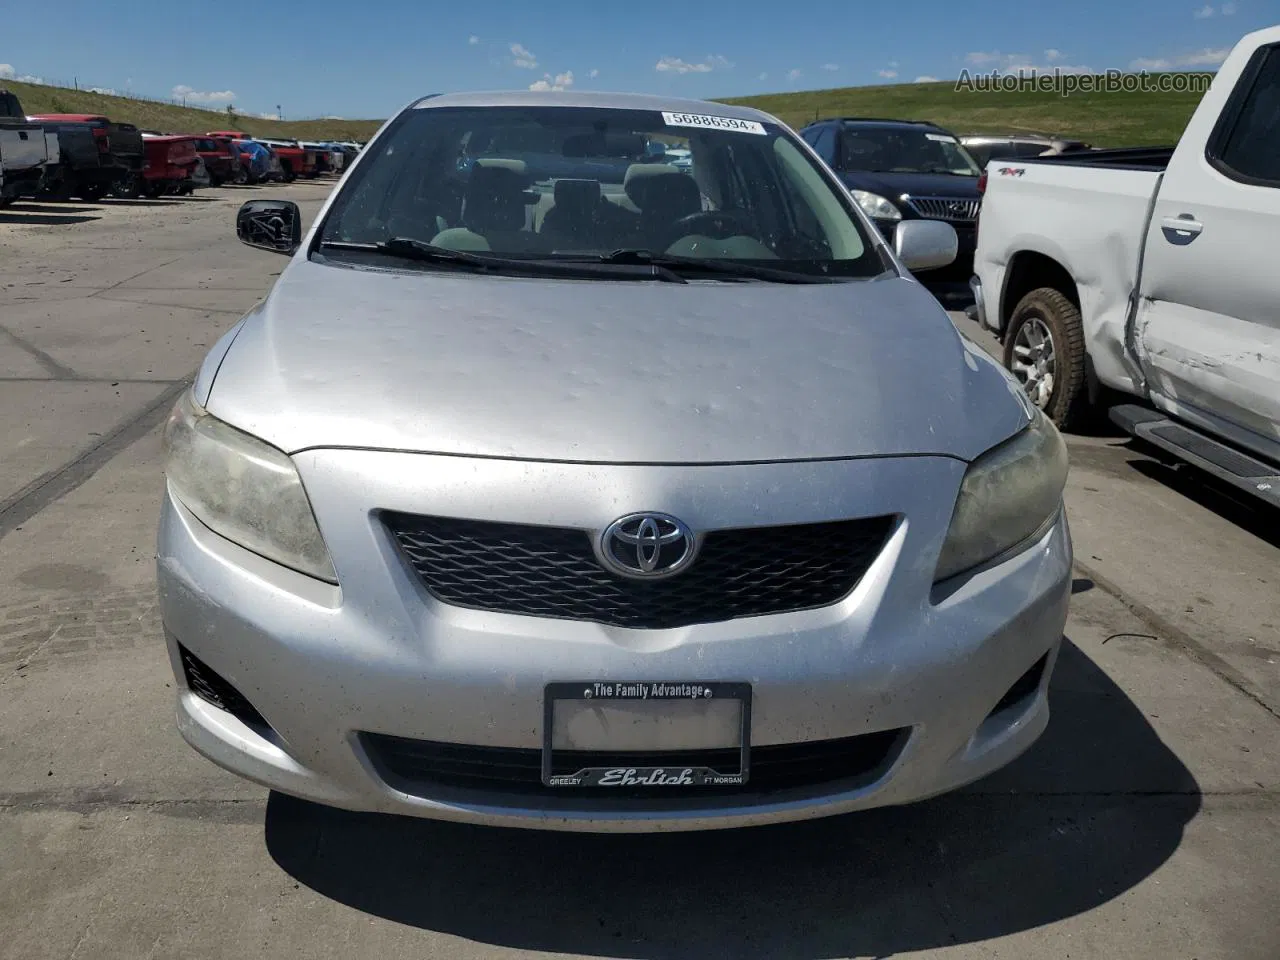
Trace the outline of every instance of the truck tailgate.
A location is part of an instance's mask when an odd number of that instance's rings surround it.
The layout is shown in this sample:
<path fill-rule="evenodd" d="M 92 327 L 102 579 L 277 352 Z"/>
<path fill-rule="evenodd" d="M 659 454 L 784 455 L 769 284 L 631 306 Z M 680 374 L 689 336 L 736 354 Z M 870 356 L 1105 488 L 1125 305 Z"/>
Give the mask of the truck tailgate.
<path fill-rule="evenodd" d="M 135 172 L 141 171 L 144 165 L 145 151 L 142 136 L 135 125 L 124 123 L 114 123 L 109 126 L 110 150 L 120 164 Z"/>
<path fill-rule="evenodd" d="M 17 171 L 29 169 L 46 163 L 48 157 L 44 129 L 40 125 L 11 123 L 0 121 L 0 163 L 6 171 Z"/>

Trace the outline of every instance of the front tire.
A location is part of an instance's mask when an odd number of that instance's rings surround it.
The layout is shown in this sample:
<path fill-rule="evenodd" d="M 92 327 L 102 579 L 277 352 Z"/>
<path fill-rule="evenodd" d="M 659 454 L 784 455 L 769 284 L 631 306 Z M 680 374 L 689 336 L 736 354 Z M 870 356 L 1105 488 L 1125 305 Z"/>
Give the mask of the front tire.
<path fill-rule="evenodd" d="M 1021 299 L 1012 312 L 1004 344 L 1004 364 L 1020 382 L 1030 398 L 1060 429 L 1069 430 L 1081 425 L 1091 413 L 1086 380 L 1086 353 L 1080 310 L 1058 290 L 1046 287 L 1033 290 Z"/>
<path fill-rule="evenodd" d="M 79 186 L 76 192 L 79 197 L 83 200 L 90 203 L 98 203 L 107 195 L 108 189 L 108 185 L 101 183 L 86 183 Z"/>

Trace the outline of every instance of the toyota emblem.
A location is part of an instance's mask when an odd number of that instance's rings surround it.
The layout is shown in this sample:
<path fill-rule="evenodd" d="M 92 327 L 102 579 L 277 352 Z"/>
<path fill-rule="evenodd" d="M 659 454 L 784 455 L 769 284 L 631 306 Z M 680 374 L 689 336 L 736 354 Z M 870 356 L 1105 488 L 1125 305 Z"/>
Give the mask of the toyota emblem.
<path fill-rule="evenodd" d="M 623 576 L 635 578 L 657 578 L 671 575 L 681 570 L 691 562 L 695 553 L 696 539 L 691 530 L 681 521 L 667 514 L 655 513 L 637 513 L 617 519 L 605 529 L 599 544 L 599 555 L 606 568 Z"/>

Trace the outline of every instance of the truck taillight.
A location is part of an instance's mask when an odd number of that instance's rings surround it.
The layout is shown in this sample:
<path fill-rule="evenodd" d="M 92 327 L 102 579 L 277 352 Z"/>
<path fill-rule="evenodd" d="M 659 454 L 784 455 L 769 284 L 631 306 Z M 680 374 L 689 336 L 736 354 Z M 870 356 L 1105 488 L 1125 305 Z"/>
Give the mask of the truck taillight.
<path fill-rule="evenodd" d="M 988 176 L 985 170 L 981 175 L 978 180 L 977 186 L 980 196 L 984 195 L 987 186 Z"/>

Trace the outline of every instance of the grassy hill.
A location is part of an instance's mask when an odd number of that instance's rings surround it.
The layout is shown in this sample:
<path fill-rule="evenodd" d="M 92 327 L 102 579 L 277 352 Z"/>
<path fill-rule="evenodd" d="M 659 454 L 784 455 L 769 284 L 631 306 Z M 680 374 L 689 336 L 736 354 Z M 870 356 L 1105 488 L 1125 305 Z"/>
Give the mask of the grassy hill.
<path fill-rule="evenodd" d="M 823 116 L 873 116 L 932 121 L 956 133 L 1033 132 L 1075 136 L 1099 146 L 1136 146 L 1175 144 L 1203 93 L 1078 93 L 1065 98 L 1058 93 L 1032 91 L 998 92 L 957 91 L 953 82 L 820 90 L 729 99 L 721 102 L 751 106 L 769 112 L 796 128 Z"/>
<path fill-rule="evenodd" d="M 28 114 L 55 113 L 85 113 L 106 115 L 114 120 L 168 133 L 198 133 L 214 129 L 239 129 L 256 136 L 296 138 L 306 140 L 368 140 L 381 124 L 381 120 L 333 120 L 275 121 L 239 115 L 232 125 L 226 110 L 206 110 L 169 103 L 100 94 L 85 91 L 6 80 L 0 80 L 0 87 L 8 88 L 19 97 Z"/>
<path fill-rule="evenodd" d="M 958 133 L 1024 131 L 1077 136 L 1099 146 L 1136 146 L 1175 143 L 1199 101 L 1200 93 L 1080 93 L 1066 98 L 1050 92 L 958 92 L 952 82 L 834 89 L 727 99 L 721 102 L 748 105 L 766 110 L 797 128 L 818 117 L 864 115 L 930 120 Z M 13 81 L 0 82 L 17 93 L 29 113 L 99 113 L 149 129 L 178 133 L 223 129 L 231 125 L 226 111 L 205 110 L 172 104 Z M 233 126 L 254 135 L 318 139 L 367 140 L 381 124 L 382 120 L 332 120 L 276 121 L 238 116 Z"/>

